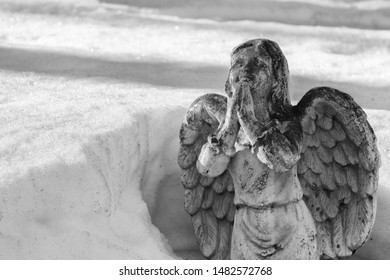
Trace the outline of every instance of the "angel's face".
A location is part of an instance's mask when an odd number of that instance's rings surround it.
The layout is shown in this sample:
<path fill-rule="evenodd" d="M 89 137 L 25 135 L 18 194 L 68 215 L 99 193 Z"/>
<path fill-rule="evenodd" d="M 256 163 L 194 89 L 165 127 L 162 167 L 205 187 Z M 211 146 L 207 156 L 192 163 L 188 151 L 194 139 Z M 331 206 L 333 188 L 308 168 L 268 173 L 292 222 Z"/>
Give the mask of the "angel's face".
<path fill-rule="evenodd" d="M 254 101 L 259 98 L 262 99 L 267 96 L 272 85 L 272 64 L 271 59 L 266 52 L 260 54 L 257 47 L 251 47 L 242 49 L 234 53 L 232 56 L 231 66 L 229 74 L 229 81 L 233 94 L 241 85 L 248 85 L 250 86 Z"/>
<path fill-rule="evenodd" d="M 230 88 L 230 97 L 232 100 L 232 105 L 237 102 L 239 107 L 250 115 L 250 111 L 254 113 L 256 119 L 262 122 L 266 122 L 269 121 L 269 116 L 268 107 L 269 97 L 273 84 L 273 70 L 272 59 L 265 49 L 263 44 L 261 44 L 242 48 L 238 47 L 232 54 L 232 62 L 229 74 L 228 81 Z M 243 89 L 246 91 L 239 97 L 237 96 L 238 92 Z M 251 102 L 243 102 L 242 97 L 249 101 L 248 96 L 249 94 Z"/>

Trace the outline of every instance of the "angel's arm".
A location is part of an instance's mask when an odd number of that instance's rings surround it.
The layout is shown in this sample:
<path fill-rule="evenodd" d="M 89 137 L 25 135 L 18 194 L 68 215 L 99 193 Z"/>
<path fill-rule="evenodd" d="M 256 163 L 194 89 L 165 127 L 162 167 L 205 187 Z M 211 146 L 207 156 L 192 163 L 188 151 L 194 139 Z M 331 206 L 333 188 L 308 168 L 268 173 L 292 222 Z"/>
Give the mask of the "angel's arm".
<path fill-rule="evenodd" d="M 254 107 L 253 101 L 250 95 L 246 95 L 241 98 L 241 103 L 238 112 L 239 122 L 247 135 L 259 160 L 266 164 L 271 168 L 278 172 L 282 172 L 292 168 L 296 164 L 300 157 L 300 152 L 302 144 L 302 131 L 299 122 L 294 120 L 281 123 L 275 119 L 270 121 L 268 124 L 263 124 L 256 119 L 253 109 Z"/>
<path fill-rule="evenodd" d="M 287 121 L 282 123 L 278 123 L 266 130 L 263 136 L 258 138 L 254 145 L 254 149 L 259 159 L 277 172 L 281 172 L 289 170 L 297 163 L 300 158 L 300 152 L 302 144 L 302 133 L 298 122 L 292 121 Z"/>
<path fill-rule="evenodd" d="M 227 168 L 231 158 L 235 153 L 234 145 L 237 137 L 239 125 L 237 115 L 235 111 L 236 103 L 236 99 L 234 98 L 228 100 L 226 113 L 224 122 L 216 134 L 208 137 L 208 142 L 203 146 L 197 162 L 197 168 L 200 173 L 205 176 L 214 177 L 218 176 L 224 172 Z"/>

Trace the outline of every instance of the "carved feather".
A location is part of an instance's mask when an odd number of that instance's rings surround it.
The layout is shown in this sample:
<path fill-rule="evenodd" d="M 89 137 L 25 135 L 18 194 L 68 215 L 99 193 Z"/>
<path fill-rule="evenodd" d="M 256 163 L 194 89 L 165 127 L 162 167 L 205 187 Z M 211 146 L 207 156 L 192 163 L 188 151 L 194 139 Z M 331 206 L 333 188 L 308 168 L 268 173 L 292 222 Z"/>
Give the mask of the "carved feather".
<path fill-rule="evenodd" d="M 336 252 L 337 256 L 341 257 L 350 256 L 352 253 L 345 243 L 344 232 L 342 220 L 340 214 L 339 214 L 332 220 L 333 230 L 333 250 Z"/>
<path fill-rule="evenodd" d="M 332 162 L 333 160 L 333 153 L 332 149 L 328 148 L 327 148 L 324 146 L 320 146 L 317 150 L 318 155 L 322 162 L 327 163 L 327 164 Z"/>
<path fill-rule="evenodd" d="M 322 186 L 328 190 L 335 190 L 336 188 L 335 182 L 334 179 L 333 166 L 332 164 L 330 165 L 325 167 L 321 174 L 320 175 Z"/>
<path fill-rule="evenodd" d="M 227 171 L 224 172 L 224 173 L 217 178 L 215 180 L 213 184 L 212 185 L 213 189 L 218 193 L 221 193 L 227 190 L 228 185 L 232 184 L 231 181 L 232 180 L 231 177 L 230 173 Z"/>
<path fill-rule="evenodd" d="M 304 154 L 303 155 L 305 164 L 307 164 L 312 171 L 318 174 L 319 172 L 320 174 L 325 167 L 324 166 L 324 165 L 318 156 L 318 155 L 315 148 L 308 148 Z"/>
<path fill-rule="evenodd" d="M 201 174 L 199 181 L 200 184 L 205 187 L 211 186 L 211 185 L 213 182 L 215 178 L 206 176 L 202 176 Z"/>
<path fill-rule="evenodd" d="M 335 190 L 336 196 L 337 194 L 337 199 L 341 202 L 345 204 L 348 204 L 352 196 L 351 190 L 350 190 L 349 186 L 340 186 Z"/>
<path fill-rule="evenodd" d="M 206 258 L 210 258 L 216 251 L 218 246 L 219 237 L 218 224 L 217 219 L 214 215 L 211 209 L 207 210 L 202 209 L 192 217 L 195 233 L 200 249 L 202 253 Z"/>
<path fill-rule="evenodd" d="M 179 136 L 179 138 L 182 144 L 187 145 L 193 144 L 196 140 L 199 134 L 199 132 L 189 127 L 187 124 L 183 123 L 180 129 Z"/>
<path fill-rule="evenodd" d="M 338 143 L 334 149 L 333 150 L 333 157 L 334 161 L 338 163 L 343 166 L 346 166 L 349 162 L 347 157 L 345 153 L 341 143 Z"/>
<path fill-rule="evenodd" d="M 359 162 L 358 149 L 354 144 L 354 143 L 348 140 L 349 141 L 343 141 L 340 143 L 343 149 L 345 154 L 347 157 L 350 164 L 358 164 Z"/>
<path fill-rule="evenodd" d="M 224 214 L 224 217 L 226 217 L 226 219 L 230 208 L 233 206 L 233 209 L 235 209 L 235 206 L 232 205 L 232 203 L 234 200 L 234 194 L 230 192 L 229 192 L 225 195 L 223 203 Z"/>
<path fill-rule="evenodd" d="M 367 144 L 364 145 L 364 146 L 359 149 L 359 154 L 358 152 L 359 160 L 363 168 L 368 171 L 373 171 L 377 166 L 379 161 L 378 152 L 374 150 L 375 149 L 371 147 Z"/>
<path fill-rule="evenodd" d="M 227 214 L 230 206 L 231 206 L 231 202 L 233 199 L 233 194 L 228 192 L 222 195 L 220 194 L 215 194 L 214 197 L 214 201 L 212 207 L 213 210 L 216 217 L 220 219 L 224 218 Z"/>
<path fill-rule="evenodd" d="M 215 194 L 214 197 L 214 201 L 212 205 L 212 208 L 214 213 L 217 218 L 222 219 L 225 215 L 227 213 L 229 204 L 225 203 L 224 204 L 225 196 L 221 194 Z"/>
<path fill-rule="evenodd" d="M 308 147 L 317 147 L 317 149 L 320 145 L 320 141 L 316 133 L 311 135 L 306 135 L 303 140 L 303 147 L 305 147 L 303 152 L 307 150 L 305 149 Z"/>
<path fill-rule="evenodd" d="M 369 173 L 368 176 L 367 184 L 365 190 L 366 193 L 371 196 L 374 196 L 377 190 L 378 184 L 378 170 L 374 170 L 374 171 Z"/>
<path fill-rule="evenodd" d="M 190 189 L 195 187 L 198 184 L 200 175 L 198 171 L 197 170 L 196 165 L 194 165 L 190 167 L 190 168 L 182 170 L 181 181 L 183 185 L 186 189 Z"/>
<path fill-rule="evenodd" d="M 346 172 L 347 172 L 342 166 L 335 162 L 333 162 L 333 167 L 334 177 L 335 183 L 339 186 L 346 186 L 347 184 L 347 177 Z"/>
<path fill-rule="evenodd" d="M 300 174 L 304 174 L 308 169 L 308 165 L 304 162 L 306 161 L 300 161 L 299 163 L 298 161 L 297 169 L 297 173 Z"/>
<path fill-rule="evenodd" d="M 320 222 L 322 222 L 326 220 L 327 218 L 323 210 L 322 205 L 320 202 L 318 192 L 314 192 L 313 190 L 312 195 L 309 200 L 306 200 L 306 203 L 315 221 Z"/>
<path fill-rule="evenodd" d="M 373 195 L 376 192 L 377 188 L 377 171 L 369 172 L 364 169 L 365 168 L 360 167 L 358 170 L 359 191 L 362 196 L 365 197 L 365 194 Z"/>
<path fill-rule="evenodd" d="M 204 189 L 201 185 L 198 185 L 198 186 L 192 189 L 185 189 L 184 196 L 184 207 L 187 213 L 191 215 L 195 214 L 200 208 L 201 206 L 203 197 Z"/>
<path fill-rule="evenodd" d="M 312 120 L 316 120 L 317 116 L 317 112 L 316 111 L 313 107 L 307 107 L 306 110 L 306 116 L 310 117 Z"/>
<path fill-rule="evenodd" d="M 346 229 L 345 233 L 347 246 L 352 250 L 358 249 L 366 239 L 368 235 L 372 228 L 365 225 L 372 223 L 373 219 L 373 203 L 372 199 L 366 198 L 367 199 L 358 198 L 356 195 L 352 200 L 348 209 L 348 218 L 346 221 Z"/>
<path fill-rule="evenodd" d="M 302 119 L 302 127 L 303 131 L 307 134 L 314 134 L 316 130 L 316 128 L 315 121 L 310 117 L 308 116 Z"/>
<path fill-rule="evenodd" d="M 232 179 L 228 181 L 227 190 L 227 191 L 232 192 L 234 192 L 234 184 L 232 178 L 230 178 Z"/>
<path fill-rule="evenodd" d="M 316 135 L 317 134 L 319 139 L 321 142 L 321 144 L 328 148 L 332 148 L 335 147 L 336 143 L 336 141 L 332 136 L 332 134 L 328 131 L 321 129 L 323 128 L 318 128 L 317 131 Z"/>
<path fill-rule="evenodd" d="M 334 120 L 333 125 L 333 130 L 332 128 L 329 132 L 336 141 L 342 141 L 346 139 L 346 134 L 340 123 L 338 121 Z"/>
<path fill-rule="evenodd" d="M 321 223 L 316 223 L 317 232 L 318 246 L 319 252 L 321 253 L 320 258 L 323 259 L 327 259 L 331 258 L 332 259 L 337 257 L 334 251 L 333 252 L 332 231 L 332 225 L 331 221 L 328 220 Z"/>
<path fill-rule="evenodd" d="M 325 191 L 320 191 L 319 194 L 319 199 L 326 215 L 331 218 L 333 218 L 338 214 L 338 210 L 339 202 L 335 193 L 334 192 L 330 193 L 330 197 L 327 195 Z"/>
<path fill-rule="evenodd" d="M 312 187 L 315 188 L 320 186 L 321 184 L 321 183 L 320 179 L 318 175 L 314 173 L 309 169 L 303 176 L 308 184 Z"/>
<path fill-rule="evenodd" d="M 205 209 L 209 209 L 212 205 L 214 201 L 214 195 L 215 193 L 213 189 L 211 188 L 205 188 L 204 193 L 202 204 L 202 208 Z"/>
<path fill-rule="evenodd" d="M 195 150 L 194 150 L 192 146 L 182 145 L 179 150 L 178 158 L 178 162 L 179 166 L 183 169 L 186 169 L 195 163 L 197 159 L 197 155 Z"/>
<path fill-rule="evenodd" d="M 218 221 L 219 229 L 219 245 L 218 249 L 213 258 L 218 260 L 231 258 L 230 257 L 230 247 L 232 228 L 232 223 L 226 220 L 220 220 Z"/>
<path fill-rule="evenodd" d="M 358 167 L 356 166 L 350 166 L 348 167 L 347 168 L 347 181 L 348 185 L 354 193 L 357 193 L 358 189 L 359 180 L 358 179 L 358 173 L 357 171 Z"/>
<path fill-rule="evenodd" d="M 325 130 L 329 130 L 332 129 L 333 125 L 332 117 L 325 114 L 322 114 L 321 117 L 318 118 L 317 123 L 321 128 Z"/>
<path fill-rule="evenodd" d="M 204 143 L 203 139 L 198 138 L 193 144 L 194 145 L 183 145 L 179 148 L 178 161 L 179 166 L 183 169 L 187 169 L 188 168 L 196 162 L 197 158 L 202 147 Z"/>

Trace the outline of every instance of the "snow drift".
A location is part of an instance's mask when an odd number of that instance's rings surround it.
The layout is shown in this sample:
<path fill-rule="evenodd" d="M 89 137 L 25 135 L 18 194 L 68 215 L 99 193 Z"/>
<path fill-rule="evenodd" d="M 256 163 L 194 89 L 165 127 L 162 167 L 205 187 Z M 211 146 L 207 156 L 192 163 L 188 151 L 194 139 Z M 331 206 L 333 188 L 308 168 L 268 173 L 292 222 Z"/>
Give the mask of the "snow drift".
<path fill-rule="evenodd" d="M 53 155 L 53 159 L 45 165 L 29 169 L 25 174 L 6 184 L 2 181 L 0 208 L 1 212 L 0 235 L 0 256 L 9 259 L 77 259 L 142 258 L 163 259 L 176 257 L 172 250 L 182 257 L 199 257 L 199 253 L 188 254 L 197 249 L 189 216 L 183 210 L 183 191 L 180 181 L 179 169 L 176 163 L 178 146 L 178 131 L 185 112 L 184 105 L 170 108 L 155 108 L 140 114 L 122 116 L 126 121 L 123 125 L 110 131 L 91 135 L 86 142 L 78 147 L 77 157 L 70 162 L 58 155 Z M 389 218 L 386 214 L 390 207 L 390 193 L 385 184 L 390 178 L 385 172 L 390 165 L 388 152 L 390 148 L 390 134 L 384 124 L 390 121 L 390 113 L 381 111 L 368 111 L 370 120 L 376 132 L 382 157 L 377 218 L 371 238 L 359 252 L 358 256 L 370 259 L 387 258 L 389 247 L 387 241 Z"/>
<path fill-rule="evenodd" d="M 146 13 L 150 9 L 166 14 L 187 18 L 211 18 L 217 20 L 239 20 L 268 21 L 300 25 L 339 26 L 368 29 L 390 29 L 390 5 L 387 1 L 373 0 L 358 1 L 360 0 L 343 1 L 331 0 L 326 1 L 308 0 L 247 0 L 243 1 L 225 0 L 216 0 L 212 1 L 204 0 L 185 1 L 175 0 L 166 0 L 160 1 L 146 0 L 100 0 L 101 2 L 126 4 L 134 7 L 143 8 Z"/>
<path fill-rule="evenodd" d="M 47 163 L 27 170 L 9 183 L 2 181 L 0 211 L 0 257 L 11 259 L 84 259 L 118 259 L 171 258 L 173 255 L 162 234 L 152 225 L 147 205 L 142 198 L 143 194 L 151 210 L 156 204 L 156 188 L 160 180 L 172 171 L 172 159 L 170 155 L 174 153 L 176 133 L 161 131 L 166 128 L 161 122 L 178 118 L 174 111 L 169 114 L 162 112 L 163 116 L 157 111 L 142 114 L 123 116 L 126 120 L 126 125 L 116 128 L 111 131 L 91 135 L 85 143 L 76 146 L 75 158 L 68 160 L 55 153 Z"/>

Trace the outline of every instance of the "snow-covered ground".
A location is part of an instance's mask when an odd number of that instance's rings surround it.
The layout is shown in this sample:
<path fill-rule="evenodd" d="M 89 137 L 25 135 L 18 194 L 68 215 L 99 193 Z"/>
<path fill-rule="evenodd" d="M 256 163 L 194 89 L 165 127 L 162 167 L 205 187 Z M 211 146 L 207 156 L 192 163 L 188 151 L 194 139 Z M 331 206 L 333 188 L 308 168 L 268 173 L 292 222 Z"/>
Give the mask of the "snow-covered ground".
<path fill-rule="evenodd" d="M 185 1 L 173 0 L 151 1 L 105 0 L 100 3 L 94 0 L 72 1 L 46 0 L 0 0 L 0 259 L 136 259 L 199 258 L 189 216 L 183 210 L 183 192 L 176 160 L 178 147 L 178 130 L 186 109 L 195 97 L 208 92 L 222 93 L 229 65 L 229 54 L 233 47 L 249 38 L 266 37 L 278 42 L 289 61 L 292 99 L 296 102 L 310 88 L 323 85 L 335 87 L 352 95 L 365 110 L 377 136 L 382 159 L 379 182 L 377 219 L 371 238 L 354 258 L 390 260 L 390 187 L 390 127 L 390 3 L 386 1 L 316 1 L 312 0 L 278 1 L 233 1 L 207 0 Z"/>

